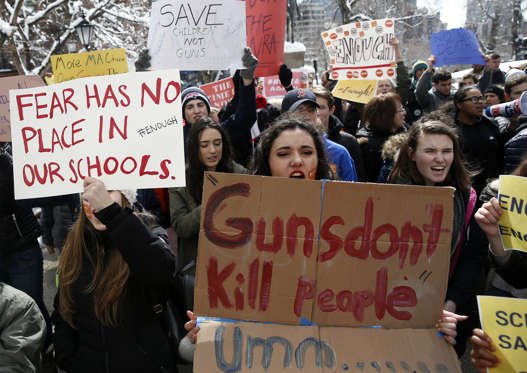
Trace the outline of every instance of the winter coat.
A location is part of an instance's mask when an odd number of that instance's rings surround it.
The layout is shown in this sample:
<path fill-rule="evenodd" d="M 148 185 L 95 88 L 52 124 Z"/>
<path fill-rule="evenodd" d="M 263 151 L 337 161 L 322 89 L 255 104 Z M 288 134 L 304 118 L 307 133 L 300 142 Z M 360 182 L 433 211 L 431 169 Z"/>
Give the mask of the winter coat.
<path fill-rule="evenodd" d="M 194 198 L 186 186 L 185 187 L 169 188 L 170 200 L 171 224 L 178 237 L 178 252 L 177 261 L 178 268 L 180 268 L 197 258 L 198 239 L 200 226 L 201 206 Z M 242 166 L 233 161 L 233 173 L 240 174 L 246 174 L 249 172 Z"/>
<path fill-rule="evenodd" d="M 434 88 L 429 88 L 431 84 L 431 80 L 433 72 L 426 70 L 421 76 L 416 86 L 415 93 L 416 98 L 424 113 L 429 113 L 436 110 L 444 104 L 453 100 L 454 91 L 452 91 L 447 95 L 443 94 Z"/>
<path fill-rule="evenodd" d="M 100 221 L 108 227 L 103 233 L 106 250 L 119 250 L 129 267 L 130 272 L 125 295 L 119 306 L 118 317 L 119 325 L 114 327 L 103 326 L 96 316 L 94 309 L 94 296 L 85 291 L 93 277 L 93 269 L 86 258 L 78 280 L 70 287 L 75 311 L 73 315 L 74 329 L 63 319 L 58 311 L 60 302 L 59 293 L 55 296 L 55 310 L 52 316 L 55 332 L 53 337 L 55 349 L 55 359 L 60 368 L 70 373 L 157 372 L 169 373 L 176 372 L 174 358 L 170 349 L 167 332 L 163 330 L 159 316 L 154 313 L 154 305 L 165 304 L 175 269 L 175 259 L 170 249 L 163 240 L 152 233 L 131 211 L 115 203 L 95 214 Z"/>
<path fill-rule="evenodd" d="M 362 127 L 357 132 L 357 138 L 360 145 L 362 157 L 365 173 L 365 177 L 363 181 L 370 182 L 377 182 L 380 171 L 383 165 L 383 161 L 381 155 L 383 145 L 388 138 L 395 134 L 406 132 L 406 127 L 401 127 L 395 132 L 383 132 L 367 127 Z"/>
<path fill-rule="evenodd" d="M 0 373 L 29 372 L 38 372 L 40 365 L 40 355 L 44 342 L 46 334 L 46 325 L 43 317 L 35 301 L 23 292 L 3 283 L 0 284 Z"/>
<path fill-rule="evenodd" d="M 499 69 L 496 71 L 485 70 L 479 80 L 477 85 L 482 93 L 484 93 L 486 89 L 490 86 L 495 84 L 504 85 L 505 81 L 505 73 Z"/>
<path fill-rule="evenodd" d="M 344 132 L 344 126 L 342 122 L 336 116 L 332 115 L 329 118 L 327 134 L 328 139 L 346 148 L 353 160 L 358 180 L 361 181 L 364 179 L 364 169 L 360 147 L 355 136 Z"/>
<path fill-rule="evenodd" d="M 527 154 L 527 122 L 518 127 L 516 134 L 505 144 L 504 149 L 504 172 L 507 174 L 511 173 L 517 167 L 518 167 L 522 160 Z"/>
<path fill-rule="evenodd" d="M 235 160 L 240 163 L 245 164 L 251 155 L 252 150 L 251 139 L 252 141 L 251 128 L 254 124 L 257 118 L 256 111 L 256 99 L 254 82 L 246 87 L 240 79 L 239 85 L 239 89 L 235 103 L 235 112 L 219 124 L 226 130 L 229 135 L 231 142 Z M 191 126 L 187 125 L 184 128 L 185 143 Z"/>
<path fill-rule="evenodd" d="M 483 116 L 477 122 L 471 125 L 467 125 L 462 123 L 456 119 L 456 124 L 459 129 L 460 142 L 465 158 L 471 169 L 477 170 L 478 174 L 472 179 L 473 187 L 479 195 L 490 178 L 496 178 L 503 170 L 503 144 L 499 130 L 495 122 Z"/>
<path fill-rule="evenodd" d="M 0 253 L 7 254 L 17 250 L 27 248 L 29 243 L 36 243 L 36 239 L 42 234 L 41 228 L 30 207 L 24 205 L 15 201 L 14 194 L 14 184 L 12 163 L 11 156 L 8 152 L 0 150 Z"/>

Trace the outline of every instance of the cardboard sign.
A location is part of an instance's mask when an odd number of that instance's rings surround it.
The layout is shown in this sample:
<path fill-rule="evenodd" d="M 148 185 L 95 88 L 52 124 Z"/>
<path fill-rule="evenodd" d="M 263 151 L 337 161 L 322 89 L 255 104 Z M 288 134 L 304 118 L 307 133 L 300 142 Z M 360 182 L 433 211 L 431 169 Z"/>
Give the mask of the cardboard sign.
<path fill-rule="evenodd" d="M 152 3 L 152 8 L 148 42 L 148 46 L 151 57 L 151 64 L 153 69 L 177 68 L 181 70 L 210 70 L 235 69 L 243 67 L 242 62 L 243 50 L 246 44 L 245 11 L 245 3 L 238 0 L 160 0 Z"/>
<path fill-rule="evenodd" d="M 270 76 L 264 78 L 263 87 L 264 91 L 263 95 L 267 98 L 281 98 L 285 96 L 286 92 L 280 82 L 278 75 Z M 300 81 L 302 77 L 303 72 L 293 72 L 292 85 L 293 87 L 298 88 L 300 87 Z"/>
<path fill-rule="evenodd" d="M 194 366 L 195 372 L 221 373 L 226 372 L 254 373 L 275 372 L 397 372 L 462 373 L 457 357 L 453 349 L 432 330 L 384 330 L 372 328 L 339 328 L 308 326 L 292 326 L 272 324 L 207 322 L 201 324 L 195 353 Z"/>
<path fill-rule="evenodd" d="M 16 199 L 51 196 L 83 191 L 83 177 L 90 176 L 102 179 L 108 189 L 146 188 L 180 186 L 185 184 L 183 140 L 179 74 L 178 70 L 167 70 L 78 79 L 46 87 L 10 91 L 10 102 L 13 150 L 13 165 Z"/>
<path fill-rule="evenodd" d="M 392 328 L 432 328 L 439 317 L 444 301 L 448 275 L 453 198 L 453 188 L 442 188 L 333 182 L 316 181 L 211 173 L 207 173 L 204 183 L 195 293 L 195 311 L 198 315 L 299 324 L 303 318 L 321 325 L 380 325 Z"/>
<path fill-rule="evenodd" d="M 206 94 L 209 98 L 212 107 L 221 108 L 229 102 L 234 96 L 234 83 L 231 77 L 203 85 L 199 86 Z"/>
<path fill-rule="evenodd" d="M 527 321 L 526 317 L 527 313 L 527 299 L 522 299 L 486 296 L 477 296 L 480 319 L 483 330 L 490 336 L 496 349 L 494 353 L 501 361 L 497 368 L 488 369 L 488 373 L 515 373 L 527 371 Z"/>
<path fill-rule="evenodd" d="M 445 30 L 430 35 L 430 46 L 431 52 L 436 58 L 435 66 L 441 66 L 459 64 L 474 64 L 487 65 L 480 51 L 478 41 L 476 37 L 472 31 L 462 28 L 457 29 Z"/>
<path fill-rule="evenodd" d="M 247 38 L 247 44 L 259 61 L 258 67 L 255 71 L 255 76 L 271 76 L 277 74 L 279 70 L 279 66 L 283 63 L 284 59 L 285 27 L 287 16 L 287 0 L 260 1 L 262 0 L 246 0 L 246 16 Z"/>
<path fill-rule="evenodd" d="M 505 250 L 512 250 L 527 251 L 527 177 L 508 175 L 500 175 L 500 187 L 498 199 L 503 212 L 499 222 L 499 228 L 500 234 Z"/>
<path fill-rule="evenodd" d="M 377 89 L 377 80 L 339 80 L 336 85 L 332 92 L 333 96 L 350 101 L 355 102 L 366 104 L 374 97 Z"/>
<path fill-rule="evenodd" d="M 53 73 L 54 83 L 62 82 L 83 77 L 108 75 L 124 73 L 128 72 L 128 66 L 125 49 L 119 47 L 118 49 L 102 50 L 90 52 L 59 55 L 55 55 L 51 56 L 51 61 Z"/>
<path fill-rule="evenodd" d="M 11 141 L 10 109 L 9 91 L 13 89 L 18 89 L 43 86 L 45 85 L 39 75 L 21 75 L 19 76 L 6 77 L 0 79 L 0 142 L 7 142 Z"/>
<path fill-rule="evenodd" d="M 334 28 L 322 33 L 323 40 L 330 58 L 331 78 L 335 80 L 377 80 L 387 78 L 395 78 L 396 74 L 395 52 L 389 43 L 394 34 L 394 19 L 382 19 L 370 21 L 356 22 Z"/>

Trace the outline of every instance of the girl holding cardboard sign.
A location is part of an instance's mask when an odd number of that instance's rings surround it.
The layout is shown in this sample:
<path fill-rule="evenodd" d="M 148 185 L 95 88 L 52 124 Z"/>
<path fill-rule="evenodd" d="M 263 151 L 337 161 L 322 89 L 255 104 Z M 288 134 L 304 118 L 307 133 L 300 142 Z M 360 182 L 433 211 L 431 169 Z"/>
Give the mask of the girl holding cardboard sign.
<path fill-rule="evenodd" d="M 456 188 L 454 199 L 454 219 L 452 231 L 450 270 L 445 306 L 445 310 L 450 312 L 463 313 L 470 311 L 471 302 L 474 298 L 478 281 L 483 274 L 483 268 L 486 255 L 484 235 L 474 219 L 474 208 L 476 200 L 476 194 L 470 185 L 470 174 L 464 166 L 460 145 L 454 129 L 439 121 L 429 121 L 414 124 L 408 134 L 408 138 L 401 147 L 399 156 L 389 177 L 390 183 L 435 186 L 451 186 Z M 458 346 L 456 346 L 458 354 L 463 352 L 467 334 L 457 337 Z"/>

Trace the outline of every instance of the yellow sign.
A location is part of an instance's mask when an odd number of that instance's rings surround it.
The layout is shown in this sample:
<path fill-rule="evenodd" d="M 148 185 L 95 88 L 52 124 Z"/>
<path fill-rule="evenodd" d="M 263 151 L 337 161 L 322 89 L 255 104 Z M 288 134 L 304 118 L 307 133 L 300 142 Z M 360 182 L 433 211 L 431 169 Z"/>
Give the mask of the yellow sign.
<path fill-rule="evenodd" d="M 51 56 L 51 60 L 54 77 L 54 82 L 58 83 L 82 77 L 108 75 L 123 73 L 128 73 L 128 65 L 125 51 L 122 47 L 117 49 L 105 50 L 73 54 L 56 55 Z"/>
<path fill-rule="evenodd" d="M 339 80 L 332 92 L 333 96 L 350 101 L 355 102 L 367 104 L 374 96 L 377 88 L 377 80 Z"/>
<path fill-rule="evenodd" d="M 497 368 L 488 369 L 488 373 L 510 373 L 527 372 L 527 299 L 508 298 L 488 296 L 478 296 L 478 302 L 481 325 L 483 329 L 491 338 L 497 350 L 495 354 L 501 361 Z"/>
<path fill-rule="evenodd" d="M 505 250 L 517 250 L 527 252 L 527 177 L 523 177 L 510 175 L 500 175 L 500 181 L 499 202 L 503 212 L 499 222 L 499 229 Z"/>
<path fill-rule="evenodd" d="M 55 80 L 54 76 L 45 76 L 44 78 L 45 80 L 47 85 L 51 85 L 57 83 Z"/>

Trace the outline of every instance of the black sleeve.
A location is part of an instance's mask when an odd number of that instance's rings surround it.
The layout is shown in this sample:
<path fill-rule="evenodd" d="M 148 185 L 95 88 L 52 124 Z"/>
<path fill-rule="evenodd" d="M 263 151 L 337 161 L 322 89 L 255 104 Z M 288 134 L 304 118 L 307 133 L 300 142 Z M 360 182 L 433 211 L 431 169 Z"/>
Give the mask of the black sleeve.
<path fill-rule="evenodd" d="M 134 215 L 130 209 L 121 208 L 116 202 L 95 214 L 100 221 L 107 226 L 106 233 L 113 246 L 119 249 L 123 258 L 127 263 L 130 269 L 130 273 L 137 279 L 144 284 L 149 285 L 168 285 L 170 282 L 175 269 L 175 258 L 170 249 L 165 242 L 155 235 Z"/>
<path fill-rule="evenodd" d="M 455 302 L 458 310 L 471 299 L 475 295 L 478 283 L 482 278 L 486 260 L 488 256 L 488 242 L 484 233 L 479 226 L 474 218 L 474 210 L 469 224 L 459 258 L 452 276 L 449 280 L 446 300 L 451 300 Z"/>
<path fill-rule="evenodd" d="M 59 293 L 57 292 L 54 299 L 54 310 L 51 316 L 51 320 L 54 326 L 53 342 L 55 353 L 55 361 L 60 368 L 66 371 L 72 371 L 75 360 L 75 356 L 78 349 L 78 336 L 77 331 L 70 326 L 60 315 L 58 311 L 59 307 Z"/>
<path fill-rule="evenodd" d="M 514 251 L 511 255 L 510 259 L 503 265 L 496 268 L 497 273 L 508 283 L 515 288 L 520 289 L 527 288 L 527 253 L 522 252 L 518 251 Z"/>

